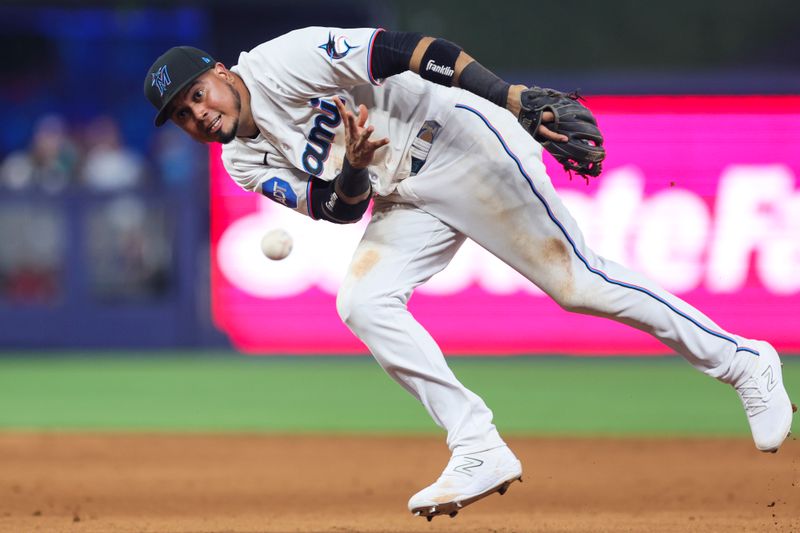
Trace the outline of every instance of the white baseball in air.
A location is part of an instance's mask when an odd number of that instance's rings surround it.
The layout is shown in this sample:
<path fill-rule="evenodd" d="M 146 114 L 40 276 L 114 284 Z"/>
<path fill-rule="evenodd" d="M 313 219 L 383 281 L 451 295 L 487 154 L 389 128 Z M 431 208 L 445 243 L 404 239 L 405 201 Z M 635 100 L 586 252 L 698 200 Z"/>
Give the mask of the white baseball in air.
<path fill-rule="evenodd" d="M 260 244 L 263 254 L 268 258 L 272 260 L 280 260 L 284 259 L 291 253 L 293 246 L 293 240 L 288 232 L 281 228 L 277 228 L 269 231 L 263 235 Z"/>

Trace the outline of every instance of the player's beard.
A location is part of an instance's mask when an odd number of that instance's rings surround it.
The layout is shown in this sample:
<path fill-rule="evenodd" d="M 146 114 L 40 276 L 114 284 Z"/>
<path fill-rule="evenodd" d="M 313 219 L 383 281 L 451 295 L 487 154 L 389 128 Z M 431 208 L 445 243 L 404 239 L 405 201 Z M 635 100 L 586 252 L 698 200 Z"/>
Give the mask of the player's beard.
<path fill-rule="evenodd" d="M 230 129 L 227 131 L 220 130 L 218 134 L 218 141 L 223 144 L 229 143 L 235 139 L 239 124 L 239 119 L 241 112 L 241 98 L 238 92 L 232 85 L 227 85 L 235 102 L 235 108 L 236 114 Z"/>

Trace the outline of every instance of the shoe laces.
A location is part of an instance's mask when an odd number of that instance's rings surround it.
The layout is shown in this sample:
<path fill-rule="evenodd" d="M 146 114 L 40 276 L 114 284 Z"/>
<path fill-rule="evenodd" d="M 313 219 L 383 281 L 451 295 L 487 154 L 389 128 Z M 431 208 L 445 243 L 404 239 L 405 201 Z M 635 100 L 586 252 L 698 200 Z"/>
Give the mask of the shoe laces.
<path fill-rule="evenodd" d="M 751 377 L 735 388 L 742 401 L 748 417 L 754 416 L 762 412 L 768 408 L 768 403 L 769 399 L 768 395 L 764 392 L 755 378 Z"/>

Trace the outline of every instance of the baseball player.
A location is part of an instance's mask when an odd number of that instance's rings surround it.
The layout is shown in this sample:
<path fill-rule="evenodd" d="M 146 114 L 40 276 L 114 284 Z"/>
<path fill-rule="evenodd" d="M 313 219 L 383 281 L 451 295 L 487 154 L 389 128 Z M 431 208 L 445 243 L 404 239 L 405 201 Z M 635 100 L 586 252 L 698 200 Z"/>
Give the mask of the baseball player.
<path fill-rule="evenodd" d="M 448 40 L 385 30 L 311 27 L 290 32 L 241 54 L 237 65 L 229 69 L 206 52 L 190 47 L 174 47 L 157 59 L 145 76 L 144 93 L 157 110 L 156 126 L 170 119 L 197 141 L 223 143 L 222 159 L 229 174 L 243 189 L 261 194 L 314 219 L 343 224 L 359 220 L 373 200 L 371 218 L 338 294 L 337 309 L 343 321 L 366 345 L 387 373 L 420 401 L 437 424 L 445 429 L 452 456 L 438 480 L 411 497 L 408 509 L 418 516 L 455 515 L 461 508 L 494 492 L 504 493 L 513 481 L 521 479 L 522 466 L 498 433 L 485 402 L 456 379 L 435 341 L 406 309 L 414 289 L 445 268 L 464 241 L 471 238 L 534 283 L 567 310 L 611 318 L 650 333 L 687 359 L 695 368 L 734 387 L 742 400 L 757 449 L 776 452 L 790 431 L 793 408 L 783 384 L 779 356 L 767 342 L 743 338 L 726 331 L 691 306 L 635 272 L 593 253 L 553 188 L 542 161 L 543 148 L 551 152 L 563 166 L 585 176 L 598 176 L 605 151 L 594 117 L 573 95 L 505 83 Z"/>

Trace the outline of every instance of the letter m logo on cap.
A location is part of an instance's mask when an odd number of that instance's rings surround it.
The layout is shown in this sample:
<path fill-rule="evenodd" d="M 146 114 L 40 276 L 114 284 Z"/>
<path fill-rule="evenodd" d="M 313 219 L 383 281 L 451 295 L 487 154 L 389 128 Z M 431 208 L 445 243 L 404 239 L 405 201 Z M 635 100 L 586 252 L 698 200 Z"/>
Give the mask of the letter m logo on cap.
<path fill-rule="evenodd" d="M 158 88 L 161 98 L 163 96 L 171 82 L 167 69 L 167 65 L 163 65 L 155 72 L 151 73 L 152 79 L 152 85 Z"/>

